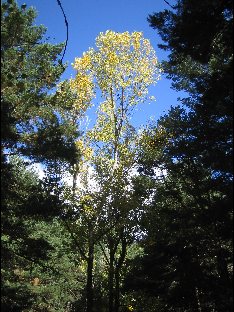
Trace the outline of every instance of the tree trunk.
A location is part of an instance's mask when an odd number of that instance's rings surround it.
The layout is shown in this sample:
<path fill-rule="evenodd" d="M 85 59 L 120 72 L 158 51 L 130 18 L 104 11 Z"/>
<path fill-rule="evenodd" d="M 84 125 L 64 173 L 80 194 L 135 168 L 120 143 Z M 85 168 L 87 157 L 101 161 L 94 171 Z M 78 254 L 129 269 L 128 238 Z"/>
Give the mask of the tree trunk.
<path fill-rule="evenodd" d="M 113 248 L 110 248 L 110 255 L 109 272 L 109 281 L 108 285 L 109 289 L 109 312 L 113 312 L 114 310 L 114 252 Z"/>
<path fill-rule="evenodd" d="M 119 312 L 120 302 L 120 273 L 119 268 L 116 268 L 115 273 L 115 301 L 114 312 Z"/>
<path fill-rule="evenodd" d="M 94 251 L 94 245 L 93 241 L 92 232 L 90 233 L 89 242 L 89 247 L 87 265 L 87 282 L 86 289 L 87 293 L 86 295 L 87 303 L 86 312 L 93 312 L 93 269 Z"/>
<path fill-rule="evenodd" d="M 126 256 L 127 244 L 125 237 L 124 239 L 123 231 L 120 236 L 121 238 L 121 244 L 122 248 L 120 256 L 116 265 L 115 272 L 115 303 L 114 312 L 119 312 L 120 302 L 120 273 Z"/>

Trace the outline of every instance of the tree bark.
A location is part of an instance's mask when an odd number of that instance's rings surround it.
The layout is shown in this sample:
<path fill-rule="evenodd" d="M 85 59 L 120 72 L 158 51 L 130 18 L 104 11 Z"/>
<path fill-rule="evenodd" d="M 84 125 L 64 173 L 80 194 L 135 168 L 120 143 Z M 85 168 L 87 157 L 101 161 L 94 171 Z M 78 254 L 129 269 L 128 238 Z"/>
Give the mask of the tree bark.
<path fill-rule="evenodd" d="M 113 248 L 110 248 L 110 255 L 109 272 L 109 280 L 108 284 L 109 292 L 109 312 L 113 312 L 114 310 L 114 256 L 115 252 L 114 252 Z M 112 247 L 111 245 L 110 247 Z"/>
<path fill-rule="evenodd" d="M 94 233 L 90 232 L 89 239 L 89 246 L 87 264 L 87 282 L 86 289 L 87 293 L 86 295 L 87 303 L 86 312 L 93 312 L 93 269 L 94 251 L 93 234 Z"/>
<path fill-rule="evenodd" d="M 121 246 L 122 248 L 120 256 L 116 265 L 115 272 L 115 301 L 114 312 L 119 312 L 120 302 L 120 274 L 126 255 L 127 247 L 127 243 L 123 233 L 121 235 Z"/>
<path fill-rule="evenodd" d="M 120 272 L 119 268 L 116 268 L 115 273 L 115 301 L 114 312 L 119 312 L 120 302 Z"/>

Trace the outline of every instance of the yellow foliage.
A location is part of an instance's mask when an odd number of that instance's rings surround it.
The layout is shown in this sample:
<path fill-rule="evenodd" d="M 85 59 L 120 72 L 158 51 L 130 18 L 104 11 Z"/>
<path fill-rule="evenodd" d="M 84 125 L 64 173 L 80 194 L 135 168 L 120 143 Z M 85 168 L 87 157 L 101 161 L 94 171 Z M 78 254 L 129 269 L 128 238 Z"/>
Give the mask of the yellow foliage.
<path fill-rule="evenodd" d="M 83 158 L 84 158 L 85 161 L 89 161 L 92 158 L 93 152 L 92 148 L 86 144 L 86 146 L 82 140 L 77 140 L 75 143 L 77 148 L 81 153 Z"/>
<path fill-rule="evenodd" d="M 73 66 L 77 73 L 75 78 L 70 81 L 71 87 L 78 94 L 74 105 L 77 107 L 87 107 L 91 102 L 94 95 L 94 86 L 100 90 L 104 100 L 99 107 L 96 123 L 92 130 L 88 131 L 87 136 L 88 140 L 95 143 L 99 142 L 106 153 L 107 159 L 114 158 L 113 168 L 117 165 L 122 166 L 121 162 L 125 162 L 128 167 L 134 162 L 134 156 L 124 138 L 124 134 L 128 133 L 129 119 L 132 113 L 132 107 L 149 99 L 148 94 L 148 87 L 158 81 L 160 76 L 160 70 L 155 52 L 148 39 L 145 39 L 142 32 L 137 32 L 129 33 L 128 31 L 120 33 L 109 30 L 104 33 L 100 33 L 96 40 L 96 48 L 91 48 L 80 57 L 76 58 Z M 93 156 L 93 150 L 88 146 L 78 141 L 76 146 L 82 153 L 85 161 L 90 161 Z"/>
<path fill-rule="evenodd" d="M 75 78 L 76 79 L 70 79 L 70 85 L 72 89 L 76 92 L 76 99 L 74 103 L 75 108 L 83 110 L 85 110 L 91 105 L 91 101 L 94 96 L 94 87 L 91 76 L 87 74 L 78 72 Z"/>
<path fill-rule="evenodd" d="M 77 71 L 76 82 L 76 86 L 80 91 L 84 87 L 89 88 L 94 78 L 103 93 L 110 92 L 110 87 L 114 86 L 116 90 L 124 89 L 132 86 L 137 83 L 138 83 L 142 90 L 141 92 L 143 96 L 145 90 L 149 85 L 154 83 L 159 79 L 160 71 L 157 66 L 157 58 L 153 49 L 148 39 L 144 39 L 142 32 L 133 32 L 131 35 L 129 32 L 117 33 L 109 30 L 104 33 L 101 33 L 96 39 L 97 50 L 91 49 L 84 53 L 82 57 L 75 59 L 74 67 Z M 82 82 L 82 76 L 86 77 L 84 80 L 89 77 L 85 83 Z M 134 96 L 139 97 L 138 92 Z M 128 92 L 134 90 L 130 88 Z"/>
<path fill-rule="evenodd" d="M 85 214 L 91 216 L 95 215 L 95 209 L 92 197 L 92 196 L 88 194 L 83 196 L 82 196 L 80 200 L 81 205 L 82 203 L 82 207 L 83 209 Z"/>
<path fill-rule="evenodd" d="M 77 71 L 81 71 L 81 72 L 86 70 L 87 68 L 88 70 L 91 64 L 91 60 L 90 55 L 89 53 L 83 53 L 83 57 L 79 58 L 75 58 L 75 64 L 74 62 L 73 66 Z"/>

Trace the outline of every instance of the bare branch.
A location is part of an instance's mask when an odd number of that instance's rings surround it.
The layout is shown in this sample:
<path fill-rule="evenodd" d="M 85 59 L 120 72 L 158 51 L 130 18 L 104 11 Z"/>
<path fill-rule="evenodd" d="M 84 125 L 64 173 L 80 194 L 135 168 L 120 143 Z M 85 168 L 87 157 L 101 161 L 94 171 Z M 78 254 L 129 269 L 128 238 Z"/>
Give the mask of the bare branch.
<path fill-rule="evenodd" d="M 168 1 L 165 0 L 163 1 L 173 9 L 177 8 L 176 7 L 171 5 Z"/>
<path fill-rule="evenodd" d="M 68 24 L 66 16 L 61 3 L 60 0 L 57 0 L 57 2 L 60 7 L 64 17 L 66 28 L 66 40 L 63 54 L 61 60 L 61 64 L 62 62 L 66 51 L 68 40 Z"/>

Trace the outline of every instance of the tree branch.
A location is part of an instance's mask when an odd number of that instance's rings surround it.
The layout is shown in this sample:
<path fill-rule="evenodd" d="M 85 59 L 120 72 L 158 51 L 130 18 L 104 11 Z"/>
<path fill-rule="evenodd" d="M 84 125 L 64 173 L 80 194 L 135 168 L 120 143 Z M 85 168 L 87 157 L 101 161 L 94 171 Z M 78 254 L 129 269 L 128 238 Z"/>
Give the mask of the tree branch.
<path fill-rule="evenodd" d="M 66 16 L 61 3 L 60 0 L 57 0 L 57 2 L 60 7 L 64 17 L 66 28 L 66 38 L 64 50 L 61 60 L 60 60 L 62 64 L 62 62 L 66 51 L 68 40 L 68 24 Z"/>
<path fill-rule="evenodd" d="M 77 240 L 69 226 L 67 222 L 65 220 L 64 223 L 66 227 L 71 235 L 72 238 L 76 245 L 76 246 L 78 249 L 81 255 L 86 262 L 88 259 L 88 258 L 85 254 L 85 253 L 80 246 L 80 245 Z"/>
<path fill-rule="evenodd" d="M 165 0 L 163 1 L 173 9 L 177 8 L 176 7 L 171 5 L 168 1 Z"/>
<path fill-rule="evenodd" d="M 104 249 L 101 243 L 100 242 L 98 243 L 101 248 L 103 254 L 107 264 L 108 266 L 110 263 L 110 262 Z"/>

